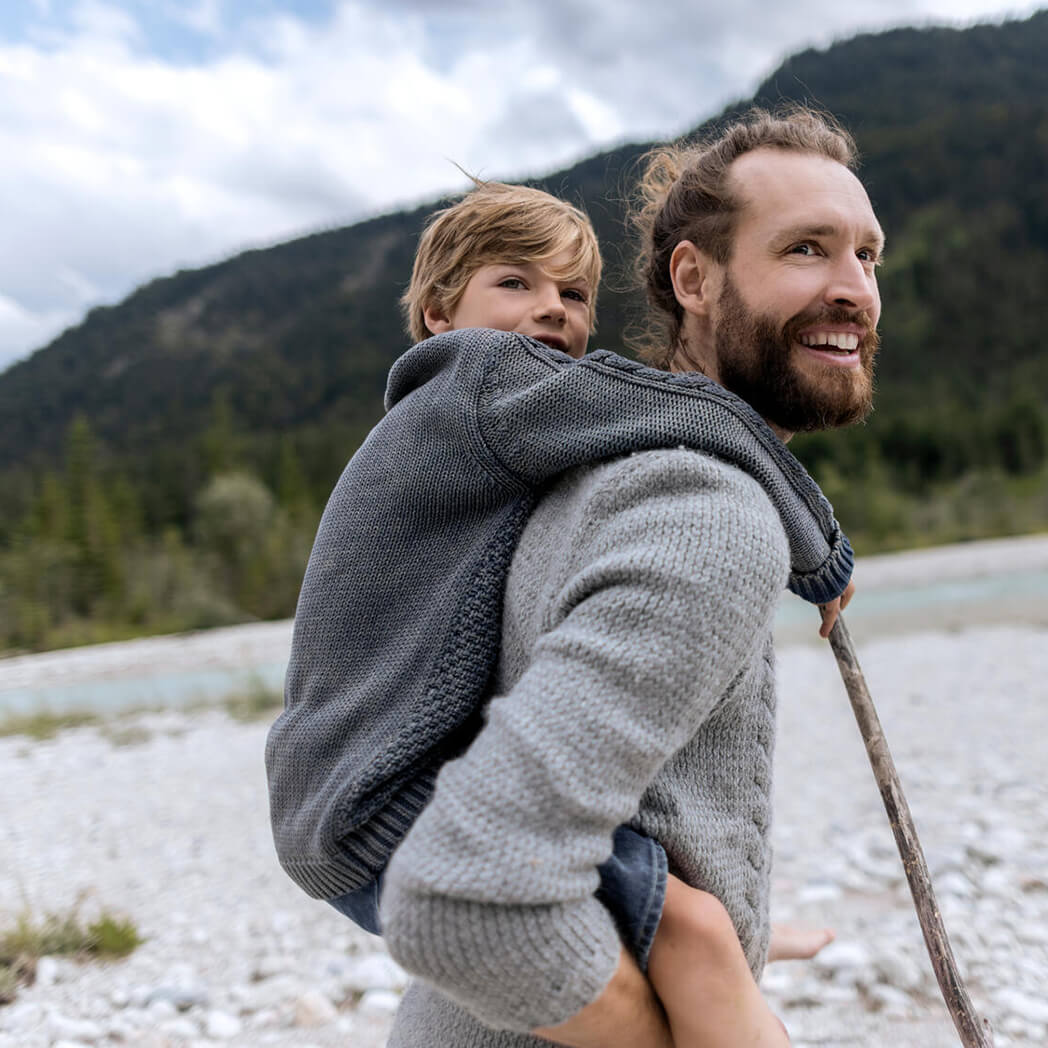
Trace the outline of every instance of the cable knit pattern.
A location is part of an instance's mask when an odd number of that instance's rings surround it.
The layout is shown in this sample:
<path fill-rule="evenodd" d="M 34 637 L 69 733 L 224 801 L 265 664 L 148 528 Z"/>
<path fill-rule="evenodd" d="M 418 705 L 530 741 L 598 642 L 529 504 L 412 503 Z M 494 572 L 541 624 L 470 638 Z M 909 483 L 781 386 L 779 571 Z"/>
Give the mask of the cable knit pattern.
<path fill-rule="evenodd" d="M 536 507 L 522 536 L 508 579 L 497 694 L 487 708 L 486 723 L 466 753 L 441 769 L 433 796 L 389 864 L 382 906 L 384 934 L 393 957 L 427 983 L 413 990 L 402 1007 L 390 1048 L 435 1044 L 433 1030 L 439 1027 L 441 1048 L 491 1048 L 542 1042 L 517 1034 L 565 1020 L 598 996 L 616 967 L 619 943 L 610 915 L 594 900 L 598 865 L 609 856 L 614 828 L 627 821 L 665 846 L 673 873 L 718 895 L 729 910 L 754 973 L 759 974 L 767 950 L 771 763 L 775 713 L 771 634 L 774 609 L 789 572 L 788 546 L 780 517 L 755 479 L 704 454 L 679 450 L 642 453 L 566 475 Z"/>
<path fill-rule="evenodd" d="M 436 773 L 474 736 L 497 662 L 504 581 L 513 550 L 538 493 L 567 470 L 637 450 L 685 446 L 702 450 L 745 471 L 758 482 L 778 514 L 790 548 L 789 586 L 810 601 L 827 600 L 843 591 L 851 574 L 852 554 L 827 501 L 783 444 L 748 405 L 701 375 L 671 375 L 600 351 L 576 361 L 521 335 L 475 329 L 448 333 L 420 343 L 398 360 L 389 377 L 387 414 L 348 464 L 325 510 L 300 594 L 286 684 L 286 707 L 268 735 L 266 754 L 274 838 L 281 865 L 311 895 L 330 899 L 372 882 L 429 798 Z"/>

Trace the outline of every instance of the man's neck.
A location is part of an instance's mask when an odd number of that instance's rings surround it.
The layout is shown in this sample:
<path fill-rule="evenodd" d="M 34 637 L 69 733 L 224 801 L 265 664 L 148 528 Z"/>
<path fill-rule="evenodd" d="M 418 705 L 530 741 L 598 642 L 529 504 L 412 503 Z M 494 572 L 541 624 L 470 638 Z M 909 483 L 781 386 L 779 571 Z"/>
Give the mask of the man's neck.
<path fill-rule="evenodd" d="M 720 385 L 724 385 L 720 378 L 718 369 L 715 364 L 715 355 L 708 354 L 711 359 L 704 359 L 690 350 L 687 342 L 682 341 L 670 365 L 669 371 L 677 373 L 690 372 L 699 372 Z M 785 444 L 790 441 L 794 433 L 765 418 L 765 422 L 772 430 Z"/>

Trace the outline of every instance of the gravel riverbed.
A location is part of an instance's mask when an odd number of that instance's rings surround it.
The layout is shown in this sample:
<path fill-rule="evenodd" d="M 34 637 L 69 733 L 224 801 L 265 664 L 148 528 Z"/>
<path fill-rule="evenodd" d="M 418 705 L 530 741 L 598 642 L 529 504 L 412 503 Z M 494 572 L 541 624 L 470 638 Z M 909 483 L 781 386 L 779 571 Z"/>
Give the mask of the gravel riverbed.
<path fill-rule="evenodd" d="M 298 891 L 276 864 L 270 837 L 262 755 L 267 723 L 239 723 L 218 710 L 128 715 L 37 742 L 18 736 L 0 738 L 0 931 L 23 913 L 113 910 L 132 918 L 147 941 L 125 960 L 103 963 L 44 958 L 34 983 L 0 1011 L 0 1048 L 274 1046 L 380 1048 L 406 979 L 377 940 Z M 997 1045 L 1048 1045 L 1048 788 L 1043 771 L 1048 744 L 1048 632 L 1042 622 L 1022 626 L 991 610 L 894 636 L 853 634 L 922 839 L 953 946 L 977 1007 L 993 1022 Z M 814 1045 L 943 1048 L 960 1043 L 939 996 L 881 802 L 831 654 L 825 645 L 789 644 L 779 651 L 780 730 L 776 753 L 774 920 L 833 926 L 838 938 L 813 961 L 769 965 L 763 985 L 799 1048 Z M 915 556 L 927 575 L 953 559 L 934 552 Z M 280 635 L 270 626 L 258 627 L 269 650 Z M 870 579 L 892 568 L 883 560 L 870 565 Z M 1015 545 L 999 544 L 995 556 L 1014 555 Z"/>

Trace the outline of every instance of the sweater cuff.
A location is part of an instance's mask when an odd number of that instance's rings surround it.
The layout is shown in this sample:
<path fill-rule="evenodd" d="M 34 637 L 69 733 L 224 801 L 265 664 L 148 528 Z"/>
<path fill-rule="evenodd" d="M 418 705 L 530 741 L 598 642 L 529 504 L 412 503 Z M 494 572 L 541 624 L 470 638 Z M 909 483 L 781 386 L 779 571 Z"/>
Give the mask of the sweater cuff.
<path fill-rule="evenodd" d="M 819 567 L 809 572 L 792 571 L 789 577 L 788 589 L 808 602 L 815 604 L 827 603 L 842 595 L 852 577 L 854 566 L 854 555 L 848 537 L 837 527 L 833 542 L 828 555 Z"/>
<path fill-rule="evenodd" d="M 384 893 L 381 908 L 384 939 L 393 958 L 412 974 L 424 979 L 488 1026 L 523 1033 L 564 1022 L 599 997 L 613 976 L 619 963 L 620 939 L 607 910 L 594 898 L 550 905 L 496 905 L 436 896 L 413 896 L 391 880 Z"/>

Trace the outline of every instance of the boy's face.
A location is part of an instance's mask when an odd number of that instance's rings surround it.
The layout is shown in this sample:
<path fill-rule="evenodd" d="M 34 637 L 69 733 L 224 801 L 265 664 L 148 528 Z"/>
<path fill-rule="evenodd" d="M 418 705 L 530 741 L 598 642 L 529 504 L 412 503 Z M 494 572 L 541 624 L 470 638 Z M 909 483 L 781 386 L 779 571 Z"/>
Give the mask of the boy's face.
<path fill-rule="evenodd" d="M 432 334 L 469 327 L 482 327 L 525 334 L 576 358 L 583 356 L 588 342 L 591 319 L 590 303 L 593 292 L 586 281 L 559 279 L 549 274 L 568 270 L 573 260 L 571 252 L 565 251 L 551 258 L 545 266 L 535 263 L 514 264 L 498 263 L 483 266 L 474 273 L 455 307 L 448 314 L 433 306 L 424 311 L 426 325 Z"/>

